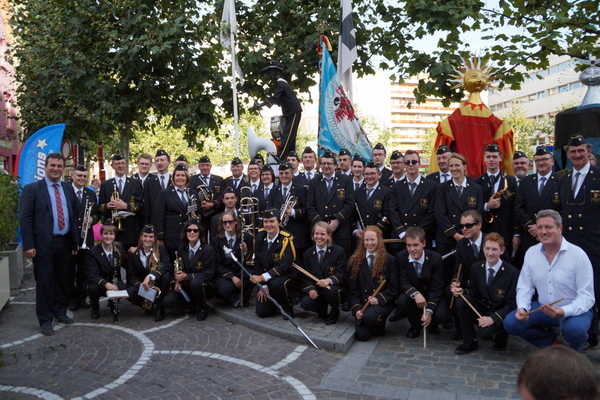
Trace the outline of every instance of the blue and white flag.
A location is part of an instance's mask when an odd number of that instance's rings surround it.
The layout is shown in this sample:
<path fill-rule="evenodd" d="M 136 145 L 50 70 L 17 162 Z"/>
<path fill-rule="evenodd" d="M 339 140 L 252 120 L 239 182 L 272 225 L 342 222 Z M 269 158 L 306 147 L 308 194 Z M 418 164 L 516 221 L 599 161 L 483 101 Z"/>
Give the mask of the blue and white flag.
<path fill-rule="evenodd" d="M 24 144 L 19 154 L 18 169 L 16 173 L 19 177 L 19 181 L 22 187 L 28 184 L 44 178 L 45 174 L 45 164 L 48 153 L 60 153 L 65 127 L 65 123 L 47 126 L 39 130 L 30 137 Z"/>
<path fill-rule="evenodd" d="M 350 100 L 347 96 L 326 46 L 322 44 L 323 50 L 321 64 L 321 79 L 319 113 L 320 121 L 318 145 L 319 149 L 319 155 L 323 154 L 324 150 L 329 150 L 337 155 L 341 149 L 348 149 L 353 155 L 358 154 L 362 156 L 366 162 L 370 161 L 372 152 L 371 145 L 363 130 Z"/>

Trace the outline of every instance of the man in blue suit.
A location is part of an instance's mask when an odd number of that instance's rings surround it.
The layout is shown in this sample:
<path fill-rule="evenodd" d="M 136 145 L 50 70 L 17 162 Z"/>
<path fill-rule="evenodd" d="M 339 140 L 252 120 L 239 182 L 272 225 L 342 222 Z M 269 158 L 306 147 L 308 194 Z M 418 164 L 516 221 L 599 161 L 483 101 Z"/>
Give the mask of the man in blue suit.
<path fill-rule="evenodd" d="M 73 320 L 66 315 L 69 289 L 69 263 L 65 261 L 70 259 L 77 249 L 79 235 L 77 222 L 78 210 L 77 200 L 72 186 L 60 181 L 65 167 L 65 159 L 60 153 L 49 153 L 46 159 L 45 168 L 45 178 L 25 186 L 21 195 L 20 216 L 20 224 L 23 241 L 24 256 L 33 259 L 34 271 L 36 282 L 36 312 L 41 328 L 42 335 L 50 336 L 54 334 L 52 323 L 54 318 L 65 324 L 72 324 Z"/>

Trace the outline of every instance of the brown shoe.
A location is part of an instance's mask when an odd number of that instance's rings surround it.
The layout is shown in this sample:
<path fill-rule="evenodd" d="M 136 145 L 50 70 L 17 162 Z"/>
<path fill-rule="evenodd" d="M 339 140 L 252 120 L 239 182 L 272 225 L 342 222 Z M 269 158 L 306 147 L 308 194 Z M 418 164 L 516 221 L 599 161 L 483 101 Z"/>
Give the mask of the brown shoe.
<path fill-rule="evenodd" d="M 557 345 L 563 345 L 564 342 L 562 338 L 559 334 L 555 334 L 555 338 L 553 340 L 550 345 L 552 346 Z"/>

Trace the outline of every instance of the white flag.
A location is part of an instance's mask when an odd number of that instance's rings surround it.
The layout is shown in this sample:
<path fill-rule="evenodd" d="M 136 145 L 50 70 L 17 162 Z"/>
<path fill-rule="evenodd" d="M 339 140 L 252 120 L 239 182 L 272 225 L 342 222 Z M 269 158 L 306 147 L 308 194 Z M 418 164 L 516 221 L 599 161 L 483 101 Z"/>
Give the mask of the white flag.
<path fill-rule="evenodd" d="M 223 46 L 232 50 L 233 64 L 235 67 L 236 72 L 242 83 L 243 83 L 243 78 L 242 71 L 237 61 L 233 47 L 234 43 L 232 42 L 235 34 L 237 31 L 237 24 L 234 0 L 224 0 L 223 12 L 222 17 L 220 35 L 220 42 Z"/>
<path fill-rule="evenodd" d="M 356 33 L 354 26 L 351 0 L 341 0 L 340 21 L 340 31 L 338 53 L 338 60 L 337 71 L 344 87 L 348 93 L 351 101 L 353 101 L 352 94 L 352 65 L 357 58 Z"/>

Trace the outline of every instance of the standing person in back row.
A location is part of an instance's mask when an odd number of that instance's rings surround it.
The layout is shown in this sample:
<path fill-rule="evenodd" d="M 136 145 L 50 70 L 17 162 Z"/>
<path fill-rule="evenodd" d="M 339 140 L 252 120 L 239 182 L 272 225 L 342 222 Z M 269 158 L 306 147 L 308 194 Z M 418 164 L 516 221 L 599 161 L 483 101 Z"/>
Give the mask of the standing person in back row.
<path fill-rule="evenodd" d="M 65 158 L 59 153 L 50 153 L 45 160 L 45 178 L 25 186 L 21 195 L 20 214 L 20 225 L 23 241 L 24 256 L 33 259 L 34 273 L 36 281 L 36 313 L 43 335 L 50 336 L 54 334 L 52 322 L 55 317 L 61 323 L 72 324 L 73 320 L 66 315 L 68 303 L 69 283 L 69 260 L 77 249 L 79 237 L 77 226 L 78 205 L 72 186 L 67 185 L 61 181 L 65 165 Z"/>
<path fill-rule="evenodd" d="M 260 71 L 265 73 L 269 79 L 275 81 L 276 85 L 273 95 L 266 100 L 253 106 L 253 110 L 257 110 L 266 105 L 270 107 L 274 104 L 281 106 L 282 112 L 282 116 L 285 120 L 285 124 L 281 136 L 281 143 L 278 148 L 277 155 L 281 160 L 286 160 L 288 153 L 296 150 L 296 137 L 301 117 L 302 109 L 299 101 L 290 85 L 282 76 L 284 70 L 282 62 L 276 61 L 269 61 L 267 66 Z"/>

